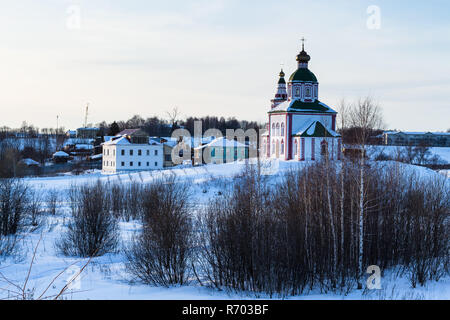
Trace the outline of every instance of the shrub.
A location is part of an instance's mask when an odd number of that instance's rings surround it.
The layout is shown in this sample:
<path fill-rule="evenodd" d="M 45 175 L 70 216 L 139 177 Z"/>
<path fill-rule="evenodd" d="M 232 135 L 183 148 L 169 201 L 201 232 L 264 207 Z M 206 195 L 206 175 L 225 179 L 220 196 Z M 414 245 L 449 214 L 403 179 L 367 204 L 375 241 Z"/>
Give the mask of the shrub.
<path fill-rule="evenodd" d="M 16 243 L 16 234 L 23 228 L 28 206 L 28 188 L 20 179 L 0 179 L 0 255 L 4 255 L 12 253 Z"/>
<path fill-rule="evenodd" d="M 187 283 L 189 278 L 192 253 L 193 237 L 192 219 L 189 211 L 188 200 L 188 186 L 177 182 L 174 175 L 154 182 L 144 188 L 142 204 L 143 210 L 143 230 L 133 241 L 126 253 L 129 262 L 127 266 L 131 274 L 142 282 L 149 284 L 167 286 L 179 284 L 183 285 Z"/>
<path fill-rule="evenodd" d="M 85 185 L 78 188 L 76 192 L 71 193 L 73 198 L 77 193 L 76 204 L 73 206 L 72 219 L 68 226 L 66 234 L 56 243 L 57 247 L 63 254 L 71 256 L 80 256 L 84 257 L 99 256 L 109 252 L 112 252 L 117 249 L 119 232 L 118 223 L 110 211 L 110 204 L 107 192 L 105 187 L 99 180 L 97 183 L 92 185 Z"/>

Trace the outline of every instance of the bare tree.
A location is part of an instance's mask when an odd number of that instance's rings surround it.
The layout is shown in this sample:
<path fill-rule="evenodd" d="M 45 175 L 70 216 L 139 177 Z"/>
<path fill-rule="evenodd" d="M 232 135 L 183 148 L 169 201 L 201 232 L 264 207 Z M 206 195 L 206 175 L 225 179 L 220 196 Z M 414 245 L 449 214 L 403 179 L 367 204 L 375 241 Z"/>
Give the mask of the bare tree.
<path fill-rule="evenodd" d="M 381 128 L 383 124 L 382 115 L 380 106 L 370 97 L 367 97 L 363 99 L 359 99 L 357 103 L 352 106 L 349 113 L 350 124 L 357 129 L 356 140 L 359 147 L 360 156 L 359 161 L 360 176 L 359 179 L 359 233 L 358 276 L 362 276 L 363 272 L 363 263 L 364 245 L 363 241 L 364 237 L 364 217 L 366 202 L 367 200 L 365 196 L 365 168 L 366 146 L 371 133 L 375 129 Z M 362 285 L 359 279 L 358 282 L 358 288 L 362 290 Z"/>
<path fill-rule="evenodd" d="M 180 114 L 178 108 L 179 107 L 175 107 L 170 111 L 168 111 L 166 112 L 170 122 L 172 126 L 172 130 L 175 129 L 178 119 L 178 118 Z"/>

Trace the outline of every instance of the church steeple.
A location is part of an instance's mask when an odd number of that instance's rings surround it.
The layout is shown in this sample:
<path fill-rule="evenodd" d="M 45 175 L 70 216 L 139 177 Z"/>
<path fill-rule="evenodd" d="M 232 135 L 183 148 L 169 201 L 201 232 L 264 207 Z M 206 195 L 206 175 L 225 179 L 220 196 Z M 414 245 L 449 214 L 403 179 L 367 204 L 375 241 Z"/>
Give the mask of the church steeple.
<path fill-rule="evenodd" d="M 307 69 L 308 67 L 308 62 L 309 62 L 311 58 L 310 57 L 304 49 L 304 46 L 305 38 L 302 38 L 302 50 L 297 56 L 298 68 L 302 68 Z"/>
<path fill-rule="evenodd" d="M 288 96 L 286 86 L 286 82 L 284 78 L 286 76 L 282 68 L 279 74 L 279 79 L 275 96 L 275 98 L 271 100 L 272 102 L 272 108 L 276 107 L 276 106 L 285 101 L 286 101 Z"/>

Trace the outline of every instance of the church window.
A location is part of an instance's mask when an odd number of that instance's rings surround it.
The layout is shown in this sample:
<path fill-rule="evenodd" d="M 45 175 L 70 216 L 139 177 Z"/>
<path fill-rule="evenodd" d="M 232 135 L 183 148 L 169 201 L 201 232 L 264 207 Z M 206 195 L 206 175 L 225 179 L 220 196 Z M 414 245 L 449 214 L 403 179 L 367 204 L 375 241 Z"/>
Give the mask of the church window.
<path fill-rule="evenodd" d="M 284 136 L 285 135 L 284 131 L 285 127 L 284 129 L 284 123 L 282 123 L 281 126 L 281 136 Z"/>
<path fill-rule="evenodd" d="M 276 125 L 276 135 L 279 136 L 280 134 L 280 125 L 278 122 Z"/>
<path fill-rule="evenodd" d="M 312 88 L 308 87 L 306 89 L 306 96 L 309 97 L 311 96 L 311 89 Z"/>
<path fill-rule="evenodd" d="M 284 155 L 284 141 L 282 138 L 281 143 L 281 151 L 280 149 L 282 155 L 283 153 Z"/>
<path fill-rule="evenodd" d="M 275 123 L 273 123 L 272 126 L 272 135 L 275 135 Z"/>
<path fill-rule="evenodd" d="M 296 88 L 296 95 L 297 97 L 300 96 L 300 89 L 298 88 Z"/>
<path fill-rule="evenodd" d="M 296 138 L 294 141 L 294 155 L 297 156 L 298 152 L 298 144 Z"/>
<path fill-rule="evenodd" d="M 272 140 L 272 154 L 275 154 L 275 142 L 276 141 Z"/>

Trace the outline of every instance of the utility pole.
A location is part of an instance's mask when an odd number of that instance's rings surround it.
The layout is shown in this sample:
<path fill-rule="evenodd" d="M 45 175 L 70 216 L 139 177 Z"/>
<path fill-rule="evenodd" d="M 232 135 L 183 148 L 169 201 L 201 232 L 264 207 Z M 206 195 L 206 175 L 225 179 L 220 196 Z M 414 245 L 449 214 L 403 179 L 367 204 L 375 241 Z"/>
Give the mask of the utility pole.
<path fill-rule="evenodd" d="M 89 103 L 87 103 L 85 113 L 85 114 L 84 128 L 88 127 L 87 126 L 88 113 L 89 107 Z"/>
<path fill-rule="evenodd" d="M 56 148 L 55 152 L 59 151 L 58 150 L 58 137 L 59 121 L 59 115 L 57 115 L 56 118 L 56 125 L 55 140 L 55 148 Z"/>

